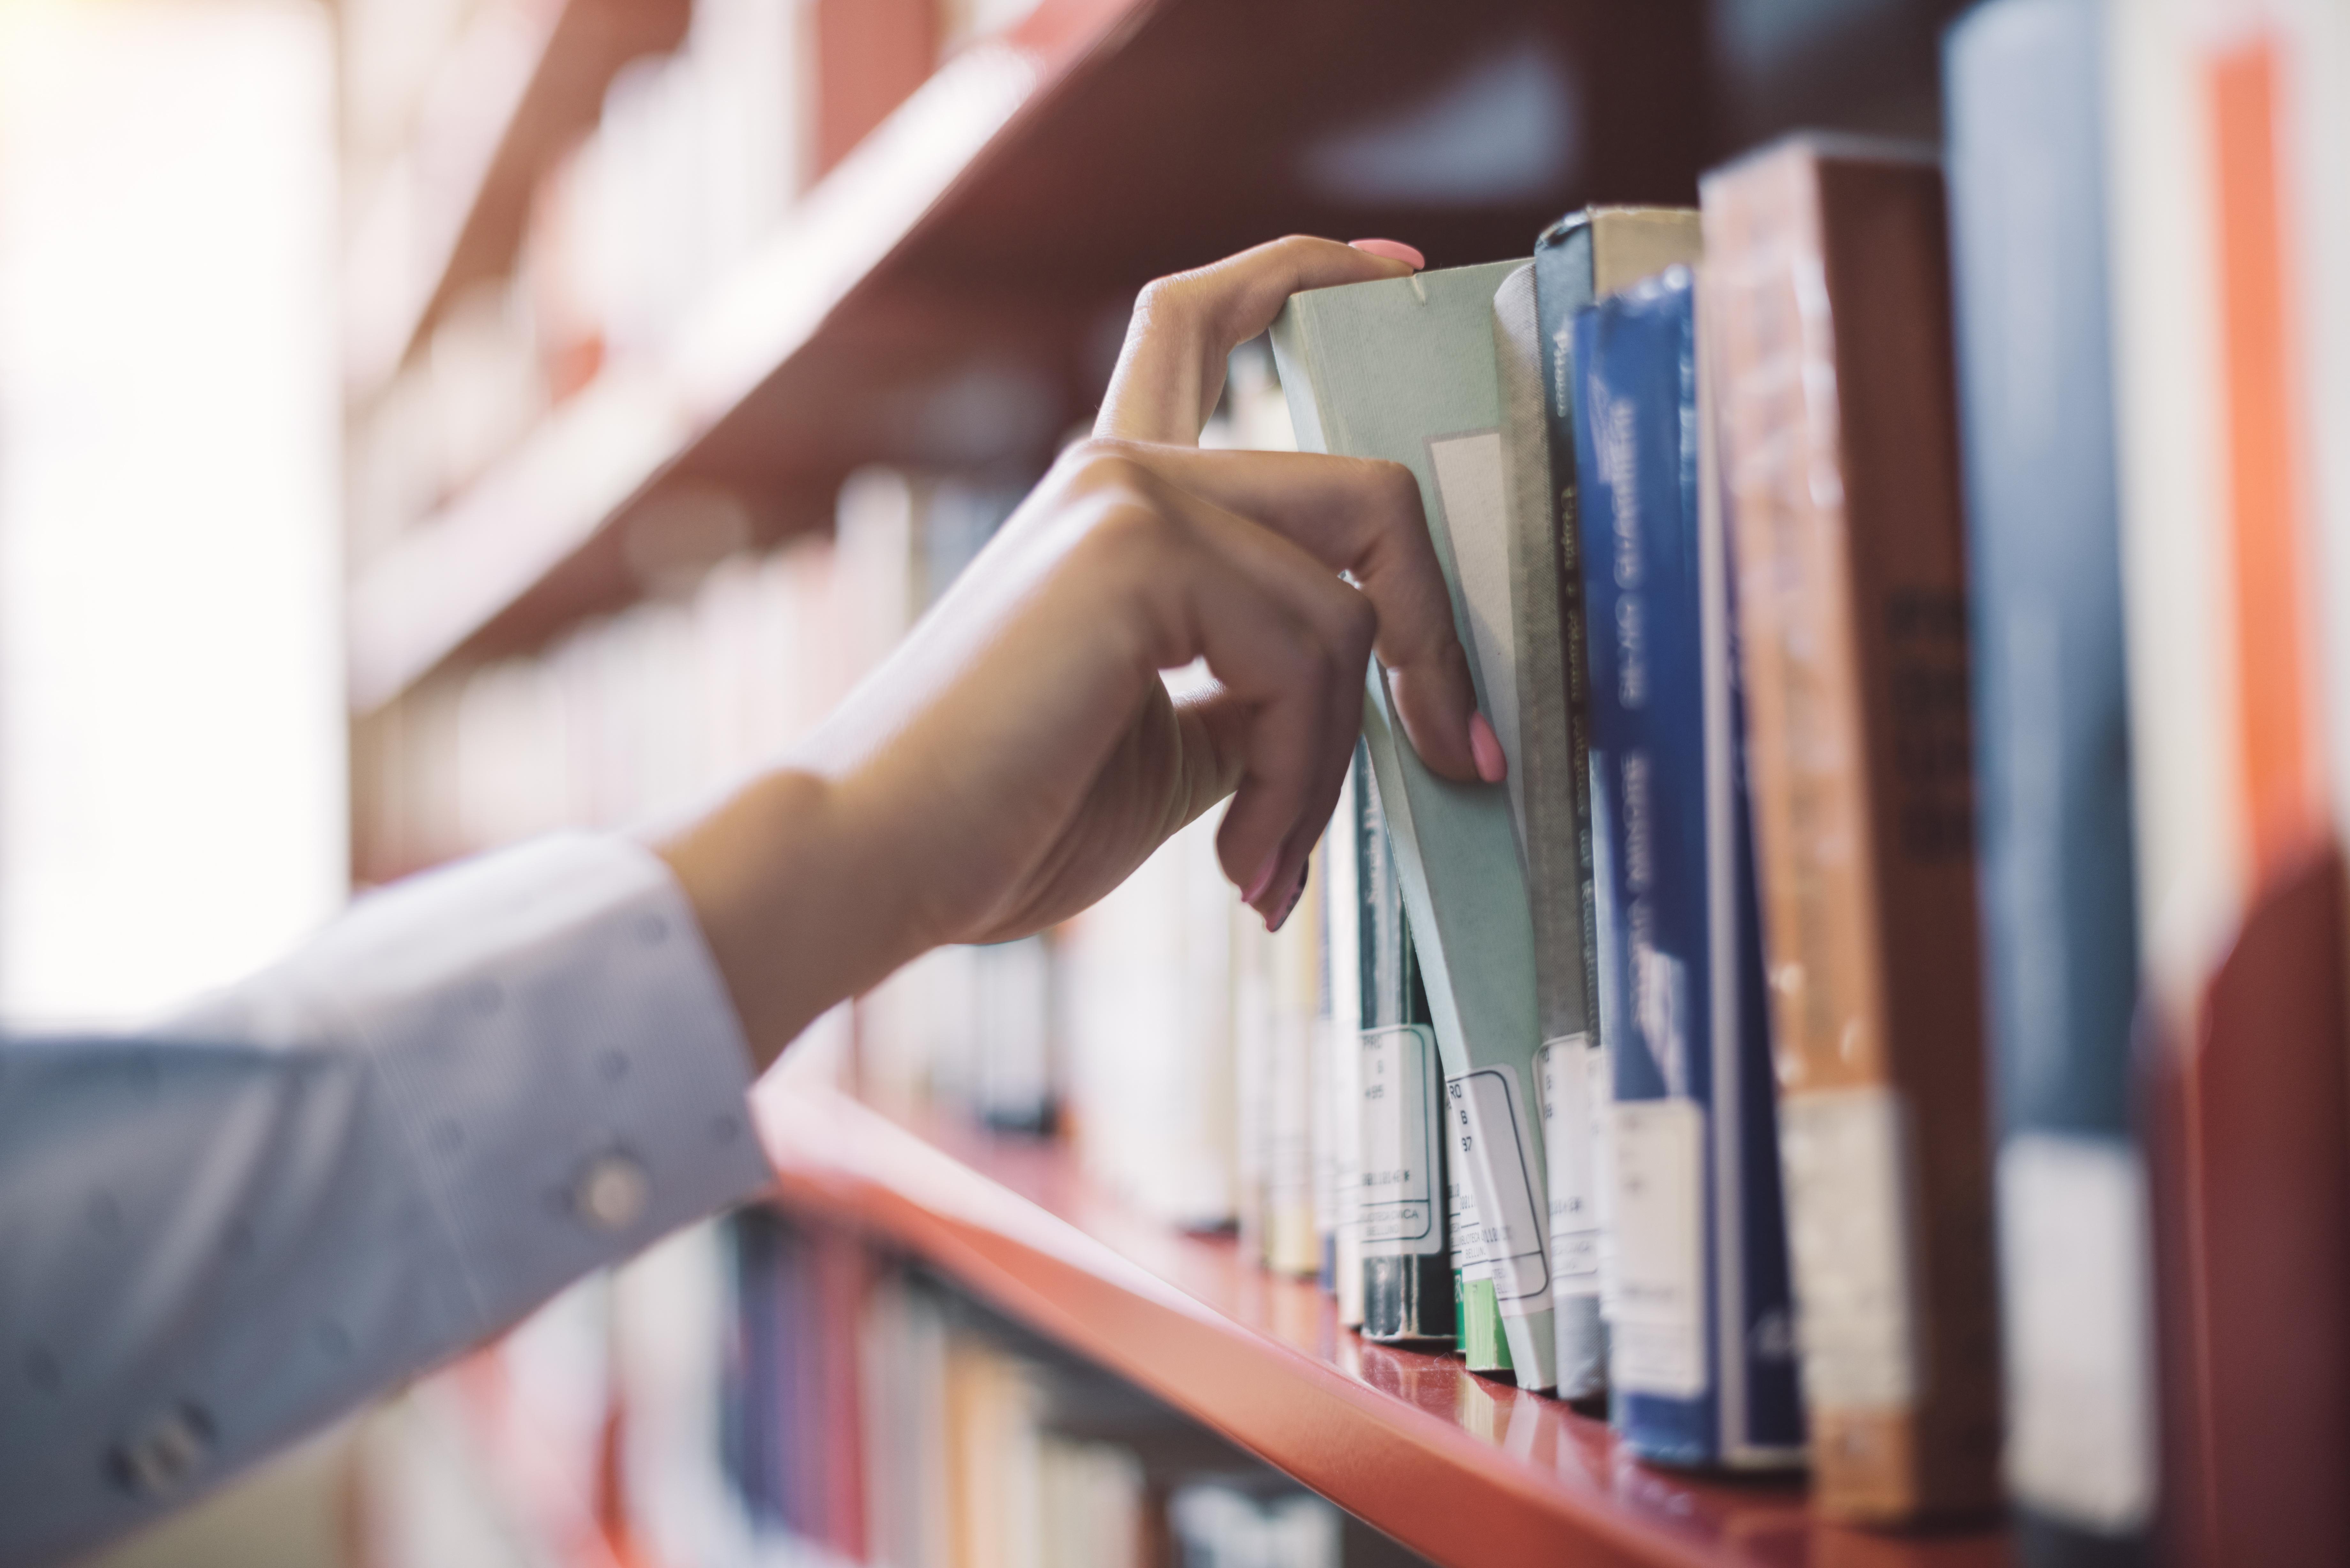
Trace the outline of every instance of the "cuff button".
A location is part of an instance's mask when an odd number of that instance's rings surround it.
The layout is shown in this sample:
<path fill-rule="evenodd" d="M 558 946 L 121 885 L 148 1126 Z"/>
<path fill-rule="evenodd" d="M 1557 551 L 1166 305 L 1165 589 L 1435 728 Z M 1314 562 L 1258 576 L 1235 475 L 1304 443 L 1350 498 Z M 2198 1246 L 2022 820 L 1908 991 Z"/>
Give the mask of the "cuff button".
<path fill-rule="evenodd" d="M 202 1407 L 183 1402 L 153 1416 L 108 1455 L 108 1467 L 117 1483 L 138 1496 L 162 1497 L 178 1490 L 202 1466 L 213 1445 L 213 1425 Z"/>
<path fill-rule="evenodd" d="M 601 1230 L 617 1232 L 631 1228 L 643 1217 L 650 1201 L 650 1179 L 641 1163 L 627 1154 L 616 1152 L 599 1156 L 588 1163 L 574 1187 L 573 1204 L 582 1219 Z"/>

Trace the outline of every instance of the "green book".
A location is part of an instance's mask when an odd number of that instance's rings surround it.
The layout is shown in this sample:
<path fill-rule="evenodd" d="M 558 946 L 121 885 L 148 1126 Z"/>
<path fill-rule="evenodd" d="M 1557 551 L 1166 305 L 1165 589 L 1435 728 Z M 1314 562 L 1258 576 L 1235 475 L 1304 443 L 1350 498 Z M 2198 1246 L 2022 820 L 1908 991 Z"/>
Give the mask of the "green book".
<path fill-rule="evenodd" d="M 1464 1307 L 1482 1303 L 1475 1280 L 1489 1280 L 1510 1363 L 1522 1387 L 1556 1387 L 1544 1148 L 1535 1102 L 1535 1057 L 1541 1043 L 1535 1007 L 1534 944 L 1524 876 L 1506 786 L 1450 783 L 1427 769 L 1399 729 L 1382 670 L 1374 662 L 1366 689 L 1365 739 L 1389 830 L 1452 1106 L 1461 1113 L 1451 1148 L 1469 1173 L 1480 1221 L 1475 1272 L 1463 1279 Z M 1494 293 L 1515 263 L 1500 263 L 1295 295 L 1272 329 L 1274 353 L 1301 449 L 1402 462 L 1414 472 L 1483 711 L 1515 718 L 1516 691 L 1501 425 L 1491 312 Z M 1462 1342 L 1478 1344 L 1477 1324 L 1461 1323 Z"/>

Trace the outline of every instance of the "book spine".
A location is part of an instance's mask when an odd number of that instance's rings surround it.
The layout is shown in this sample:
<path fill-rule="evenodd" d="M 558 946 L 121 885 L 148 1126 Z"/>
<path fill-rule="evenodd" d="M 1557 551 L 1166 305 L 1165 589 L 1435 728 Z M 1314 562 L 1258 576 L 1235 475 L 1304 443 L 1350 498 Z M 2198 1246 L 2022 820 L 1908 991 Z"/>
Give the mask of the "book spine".
<path fill-rule="evenodd" d="M 1686 314 L 1637 305 L 1638 295 L 1586 308 L 1575 320 L 1579 489 L 1584 501 L 1609 522 L 1608 547 L 1586 553 L 1586 601 L 1599 636 L 1592 644 L 1591 762 L 1595 816 L 1610 836 L 1601 860 L 1602 992 L 1619 999 L 1621 1028 L 1605 1028 L 1612 1082 L 1611 1134 L 1619 1243 L 1610 1374 L 1612 1416 L 1630 1449 L 1647 1458 L 1707 1465 L 1719 1458 L 1709 1339 L 1710 1254 L 1705 1150 L 1708 1058 L 1697 1049 L 1706 1012 L 1702 699 L 1698 665 L 1695 487 L 1684 484 L 1680 366 L 1691 338 Z"/>
<path fill-rule="evenodd" d="M 1321 1265 L 1321 1249 L 1315 1228 L 1314 1142 L 1311 1126 L 1315 1075 L 1313 1068 L 1319 971 L 1323 863 L 1309 860 L 1308 883 L 1289 919 L 1267 939 L 1270 1067 L 1265 1209 L 1267 1265 L 1273 1272 L 1293 1277 L 1314 1277 Z"/>
<path fill-rule="evenodd" d="M 1535 327 L 1550 462 L 1560 639 L 1563 651 L 1569 763 L 1565 781 L 1575 815 L 1586 1014 L 1584 1038 L 1560 1037 L 1545 1043 L 1544 1061 L 1558 1097 L 1545 1106 L 1546 1125 L 1557 1127 L 1571 1162 L 1575 1125 L 1586 1127 L 1582 1168 L 1552 1166 L 1554 1248 L 1558 1272 L 1562 1394 L 1570 1397 L 1570 1337 L 1594 1343 L 1599 1366 L 1576 1374 L 1578 1383 L 1595 1378 L 1604 1392 L 1616 1291 L 1611 1124 L 1614 1085 L 1605 1044 L 1618 1008 L 1611 971 L 1602 958 L 1618 940 L 1598 895 L 1605 837 L 1595 820 L 1591 774 L 1589 677 L 1573 351 L 1573 318 L 1593 297 L 1595 237 L 1591 213 L 1573 214 L 1538 239 L 1534 262 Z M 1578 1334 L 1582 1322 L 1596 1314 L 1596 1335 Z"/>
<path fill-rule="evenodd" d="M 1579 481 L 1587 519 L 1605 519 L 1605 545 L 1584 552 L 1590 643 L 1592 772 L 1602 930 L 1602 995 L 1618 998 L 1620 1027 L 1606 1031 L 1612 1086 L 1611 1134 L 1617 1254 L 1610 1376 L 1612 1413 L 1632 1450 L 1668 1462 L 1762 1468 L 1797 1462 L 1801 1440 L 1789 1358 L 1783 1251 L 1770 1136 L 1766 1034 L 1760 1015 L 1760 950 L 1742 867 L 1735 689 L 1730 679 L 1726 570 L 1718 524 L 1702 502 L 1693 279 L 1677 268 L 1580 312 L 1574 326 Z"/>
<path fill-rule="evenodd" d="M 1824 153 L 1799 140 L 1711 174 L 1700 188 L 1721 393 L 1719 432 L 1735 546 L 1753 783 L 1781 1092 L 1780 1124 L 1820 1509 L 1832 1519 L 1885 1523 L 1978 1512 L 1998 1506 L 1999 1414 L 1971 810 L 1965 588 L 1940 176 L 1922 161 Z"/>
<path fill-rule="evenodd" d="M 2008 1426 L 2004 1471 L 2026 1550 L 2035 1563 L 2101 1564 L 2148 1562 L 2156 1497 L 2151 1284 L 2144 1151 L 2131 1115 L 2131 1028 L 2137 991 L 2129 744 L 2115 459 L 2103 133 L 2105 30 L 2100 0 L 1997 0 L 1954 26 L 1945 46 L 1945 99 L 1967 505 L 1983 955 L 1997 1139 L 1995 1169 Z"/>
<path fill-rule="evenodd" d="M 1363 907 L 1357 843 L 1364 758 L 1358 744 L 1323 846 L 1321 1059 L 1324 1064 L 1316 1114 L 1323 1127 L 1327 1235 L 1325 1286 L 1335 1295 L 1340 1326 L 1358 1330 L 1364 1322 L 1361 1216 L 1363 1102 L 1361 1035 L 1364 1018 L 1361 979 Z"/>
<path fill-rule="evenodd" d="M 1446 1220 L 1446 1179 L 1436 1045 L 1409 938 L 1391 848 L 1367 752 L 1358 745 L 1354 770 L 1354 841 L 1358 894 L 1359 1002 L 1358 1106 L 1360 1170 L 1357 1197 L 1364 1337 L 1383 1344 L 1450 1345 L 1454 1337 L 1454 1287 Z"/>
<path fill-rule="evenodd" d="M 1475 1145 L 1465 1106 L 1451 1097 L 1451 1080 L 1447 1080 L 1440 1106 L 1440 1125 L 1443 1129 L 1456 1337 L 1451 1351 L 1471 1372 L 1487 1376 L 1514 1375 L 1499 1306 L 1473 1162 Z"/>
<path fill-rule="evenodd" d="M 1592 952 L 1586 922 L 1589 896 L 1587 820 L 1578 718 L 1570 701 L 1558 512 L 1534 266 L 1513 272 L 1493 301 L 1493 327 L 1501 391 L 1519 718 L 1510 764 L 1519 814 L 1535 940 L 1537 1015 L 1544 1040 L 1534 1074 L 1544 1146 L 1559 1395 L 1570 1399 L 1596 1397 L 1605 1390 L 1606 1334 L 1599 1309 L 1591 1171 L 1594 1119 L 1587 1092 L 1590 1063 L 1600 1059 L 1590 1016 Z M 1552 1091 L 1572 1098 L 1563 1109 L 1553 1103 Z"/>
<path fill-rule="evenodd" d="M 2162 1425 L 2159 1545 L 2177 1564 L 2350 1562 L 2350 1493 L 2340 1484 L 2350 1430 L 2350 1236 L 2340 849 L 2347 804 L 2345 541 L 2343 254 L 2350 241 L 2342 125 L 2346 21 L 2336 6 L 2228 6 L 2224 21 L 2178 0 L 2151 0 L 2106 10 L 2116 400 L 2142 975 L 2142 1081 L 2156 1221 L 2157 1336 Z"/>

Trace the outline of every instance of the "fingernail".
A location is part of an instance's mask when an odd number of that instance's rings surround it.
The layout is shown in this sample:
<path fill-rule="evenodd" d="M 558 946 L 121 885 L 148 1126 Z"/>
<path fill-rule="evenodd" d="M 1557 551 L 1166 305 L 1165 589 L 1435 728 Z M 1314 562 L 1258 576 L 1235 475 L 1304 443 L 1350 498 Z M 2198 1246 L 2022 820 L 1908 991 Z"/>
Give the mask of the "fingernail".
<path fill-rule="evenodd" d="M 1380 238 L 1364 238 L 1348 242 L 1351 246 L 1385 258 L 1404 262 L 1417 270 L 1425 268 L 1426 263 L 1423 254 L 1414 247 L 1397 241 Z"/>
<path fill-rule="evenodd" d="M 1473 712 L 1469 725 L 1470 743 L 1479 777 L 1487 784 L 1499 784 L 1506 777 L 1506 760 L 1492 724 L 1482 712 Z"/>
<path fill-rule="evenodd" d="M 1278 931 L 1296 907 L 1307 885 L 1310 869 L 1310 854 L 1307 861 L 1301 864 L 1295 883 L 1277 914 L 1267 919 L 1266 926 L 1269 934 Z"/>
<path fill-rule="evenodd" d="M 1269 886 L 1278 867 L 1281 847 L 1277 843 L 1269 853 L 1259 870 L 1243 892 L 1243 902 L 1252 905 L 1256 904 Z"/>

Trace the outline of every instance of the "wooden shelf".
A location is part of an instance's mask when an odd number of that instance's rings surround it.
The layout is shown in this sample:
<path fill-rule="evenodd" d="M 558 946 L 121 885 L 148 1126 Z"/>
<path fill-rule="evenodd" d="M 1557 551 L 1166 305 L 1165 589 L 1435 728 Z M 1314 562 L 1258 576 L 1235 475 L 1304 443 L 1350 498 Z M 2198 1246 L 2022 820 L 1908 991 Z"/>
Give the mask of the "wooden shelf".
<path fill-rule="evenodd" d="M 1368 1345 L 1337 1327 L 1332 1303 L 1316 1287 L 1241 1266 L 1233 1244 L 1149 1223 L 1088 1189 L 1062 1146 L 988 1137 L 953 1125 L 901 1126 L 835 1090 L 775 1075 L 758 1096 L 760 1127 L 787 1205 L 853 1226 L 938 1268 L 999 1308 L 1151 1393 L 1440 1564 L 1633 1564 L 1679 1568 L 1809 1564 L 1818 1568 L 1988 1568 L 2012 1560 L 2003 1532 L 1889 1539 L 1827 1527 L 1810 1520 L 1795 1482 L 1700 1479 L 1642 1466 L 1618 1452 L 1605 1426 L 1552 1400 L 1468 1375 L 1449 1358 Z"/>
<path fill-rule="evenodd" d="M 685 36 L 691 0 L 544 0 L 532 6 L 509 2 L 486 10 L 461 40 L 428 101 L 414 143 L 390 171 L 358 233 L 346 283 L 349 299 L 345 354 L 346 380 L 361 401 L 386 384 L 468 286 L 511 272 L 524 238 L 534 185 L 571 143 L 597 122 L 610 81 L 630 59 L 674 48 Z"/>

